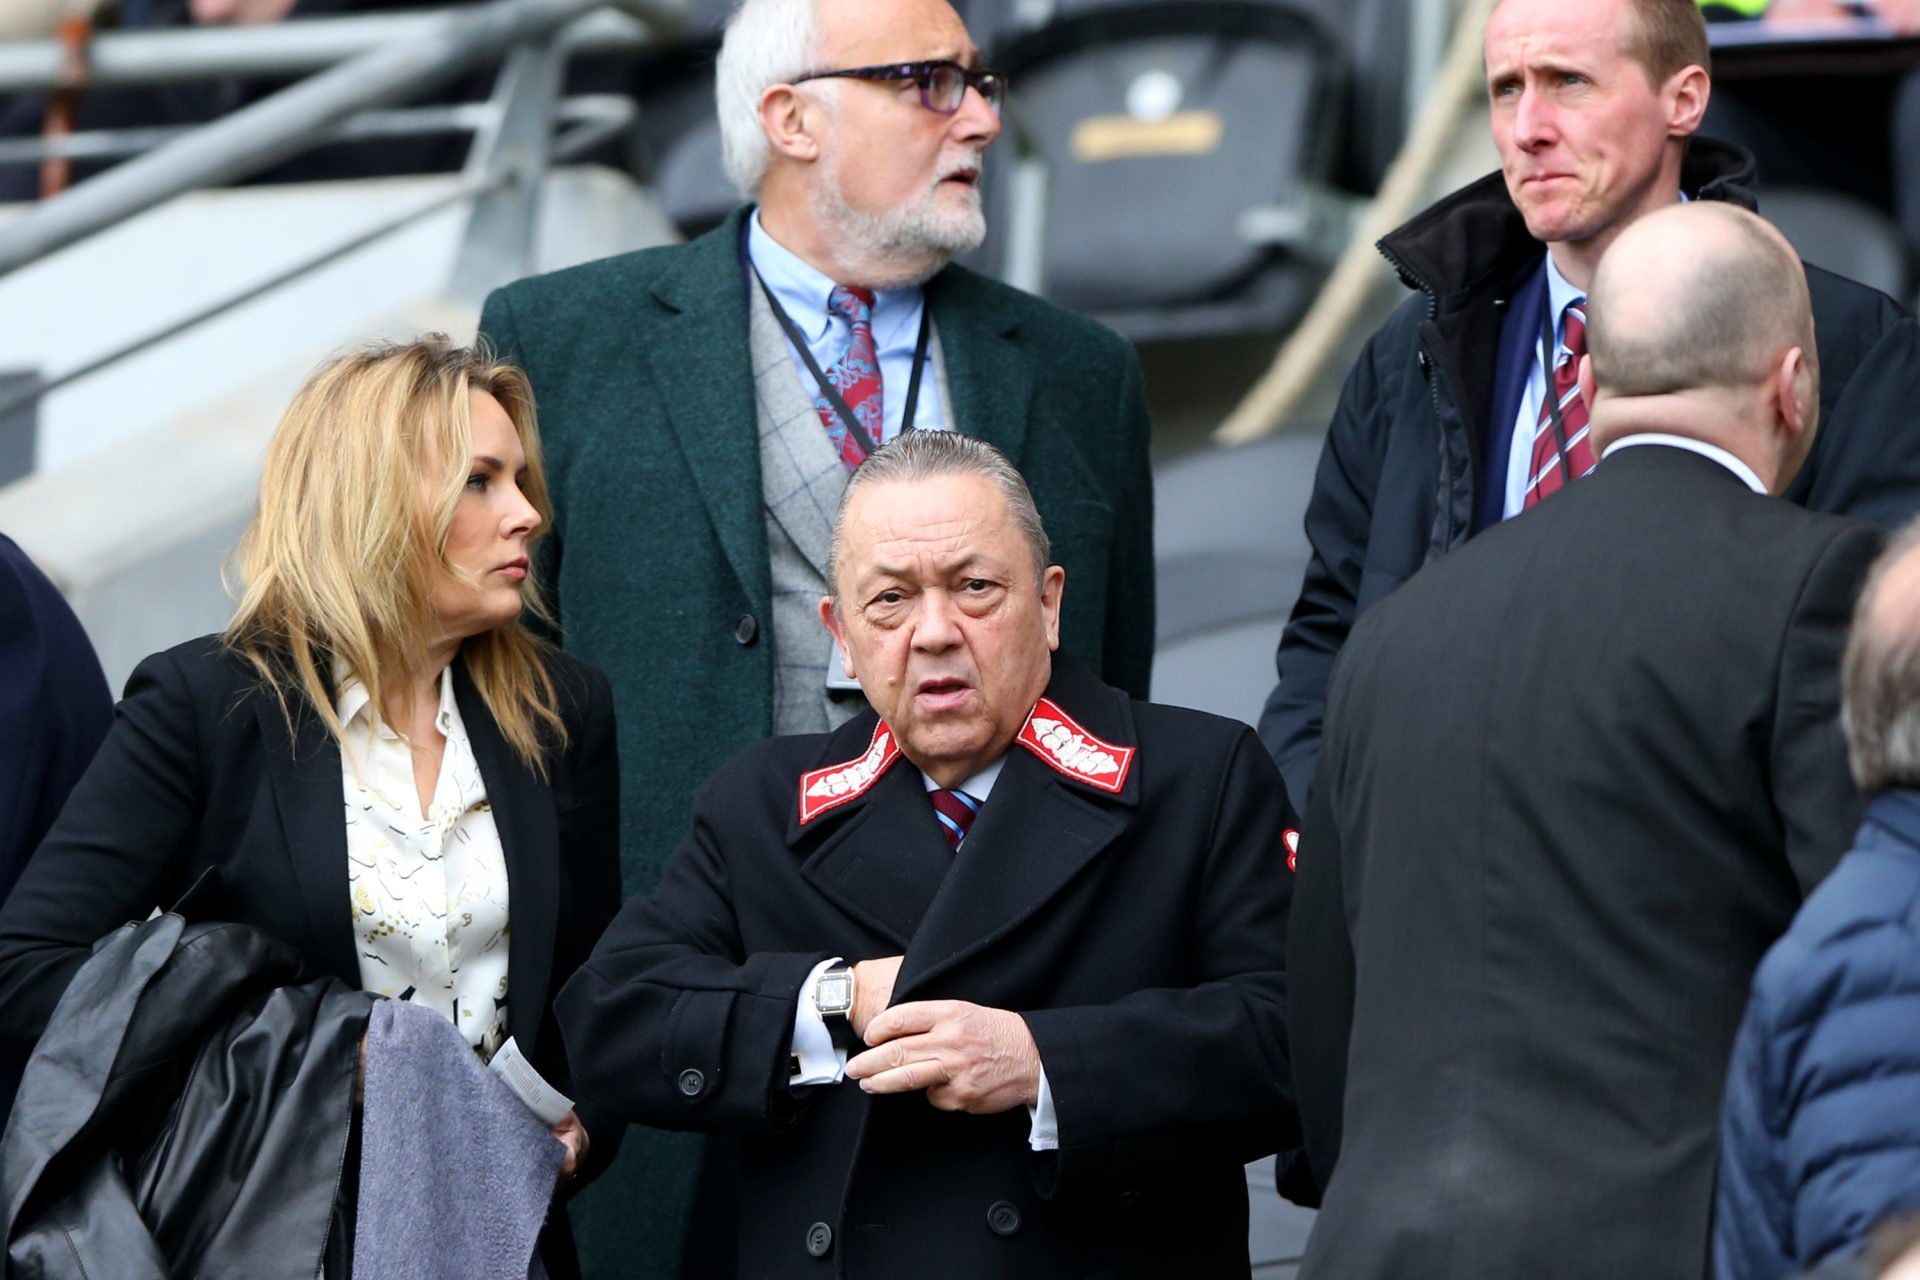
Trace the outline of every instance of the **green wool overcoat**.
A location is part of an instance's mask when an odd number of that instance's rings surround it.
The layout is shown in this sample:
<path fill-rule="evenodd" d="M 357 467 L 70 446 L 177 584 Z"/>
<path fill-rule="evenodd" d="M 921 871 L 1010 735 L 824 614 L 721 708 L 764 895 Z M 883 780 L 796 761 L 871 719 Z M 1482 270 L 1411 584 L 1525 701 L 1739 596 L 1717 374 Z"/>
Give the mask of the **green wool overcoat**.
<path fill-rule="evenodd" d="M 729 757 L 771 732 L 773 669 L 771 587 L 742 256 L 745 209 L 691 244 L 643 250 L 507 285 L 487 299 L 479 330 L 503 357 L 527 370 L 535 393 L 555 516 L 540 555 L 543 582 L 557 610 L 565 649 L 608 675 L 615 693 L 622 778 L 622 860 L 626 893 L 651 893 L 687 825 L 694 790 Z M 1062 645 L 1116 686 L 1145 697 L 1155 635 L 1149 428 L 1138 359 L 1124 339 L 1101 326 L 963 268 L 948 267 L 926 284 L 959 429 L 997 445 L 1026 476 L 1066 577 Z M 575 1202 L 574 1215 L 588 1276 L 669 1276 L 678 1254 L 693 1160 L 691 1145 L 635 1130 L 617 1165 Z"/>

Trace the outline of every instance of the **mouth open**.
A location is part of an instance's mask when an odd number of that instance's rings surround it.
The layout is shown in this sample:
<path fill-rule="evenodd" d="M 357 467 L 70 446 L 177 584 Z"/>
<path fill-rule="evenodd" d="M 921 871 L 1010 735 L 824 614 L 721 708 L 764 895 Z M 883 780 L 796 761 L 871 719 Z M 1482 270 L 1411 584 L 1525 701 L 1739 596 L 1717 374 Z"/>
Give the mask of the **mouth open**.
<path fill-rule="evenodd" d="M 915 691 L 915 701 L 925 709 L 933 711 L 951 710 L 963 704 L 972 691 L 972 686 L 967 682 L 956 677 L 933 677 L 920 682 Z"/>
<path fill-rule="evenodd" d="M 976 168 L 965 168 L 946 174 L 941 180 L 942 184 L 955 184 L 970 188 L 978 187 L 981 172 Z"/>

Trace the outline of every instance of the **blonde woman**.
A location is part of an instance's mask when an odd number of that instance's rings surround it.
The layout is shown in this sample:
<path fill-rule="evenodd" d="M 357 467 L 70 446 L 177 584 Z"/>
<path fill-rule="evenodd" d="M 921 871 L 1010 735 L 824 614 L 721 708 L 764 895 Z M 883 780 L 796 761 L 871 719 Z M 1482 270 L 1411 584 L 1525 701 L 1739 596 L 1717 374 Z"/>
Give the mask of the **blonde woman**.
<path fill-rule="evenodd" d="M 296 395 L 265 458 L 259 510 L 237 553 L 240 601 L 228 630 L 151 656 L 134 671 L 106 742 L 0 912 L 0 1036 L 30 1046 L 97 938 L 176 899 L 211 869 L 221 889 L 219 917 L 259 927 L 301 950 L 311 972 L 435 1008 L 484 1054 L 511 1035 L 537 1068 L 565 1092 L 569 1079 L 551 997 L 585 957 L 619 904 L 616 761 L 610 692 L 604 677 L 535 640 L 519 621 L 542 606 L 530 573 L 532 544 L 549 515 L 531 394 L 522 373 L 437 338 L 351 354 L 320 369 Z M 619 1130 L 570 1114 L 554 1131 L 570 1148 L 562 1179 L 574 1184 L 610 1157 Z M 552 1213 L 540 1250 L 551 1277 L 578 1273 L 564 1214 Z"/>

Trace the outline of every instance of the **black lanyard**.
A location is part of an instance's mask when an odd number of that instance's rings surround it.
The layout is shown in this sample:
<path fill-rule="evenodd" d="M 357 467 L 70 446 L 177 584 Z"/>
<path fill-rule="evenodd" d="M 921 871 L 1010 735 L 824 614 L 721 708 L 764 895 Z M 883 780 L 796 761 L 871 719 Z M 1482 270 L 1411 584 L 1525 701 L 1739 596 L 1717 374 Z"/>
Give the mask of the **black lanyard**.
<path fill-rule="evenodd" d="M 1543 301 L 1542 360 L 1544 398 L 1547 406 L 1554 447 L 1563 473 L 1562 484 L 1570 484 L 1574 477 L 1568 456 L 1569 444 L 1559 403 L 1560 397 L 1554 385 L 1559 346 L 1553 312 L 1550 282 Z M 1538 481 L 1538 476 L 1529 476 L 1529 488 Z"/>
<path fill-rule="evenodd" d="M 793 347 L 800 356 L 824 397 L 833 407 L 842 421 L 868 455 L 880 449 L 880 442 L 869 436 L 839 392 L 817 363 L 804 336 L 782 306 L 755 266 L 751 268 L 772 311 Z M 923 298 L 921 318 L 901 426 L 901 432 L 913 431 L 921 385 L 922 372 L 927 356 L 930 337 L 930 310 Z"/>

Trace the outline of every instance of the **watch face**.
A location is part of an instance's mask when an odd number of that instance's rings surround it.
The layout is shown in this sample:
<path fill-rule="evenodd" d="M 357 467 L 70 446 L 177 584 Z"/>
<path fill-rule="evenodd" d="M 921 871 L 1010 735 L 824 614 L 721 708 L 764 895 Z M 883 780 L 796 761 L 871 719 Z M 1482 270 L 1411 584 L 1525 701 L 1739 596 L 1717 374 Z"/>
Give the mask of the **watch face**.
<path fill-rule="evenodd" d="M 853 984 L 851 972 L 846 971 L 824 973 L 817 982 L 815 992 L 815 1004 L 821 1014 L 845 1014 L 850 1010 L 853 996 Z"/>

